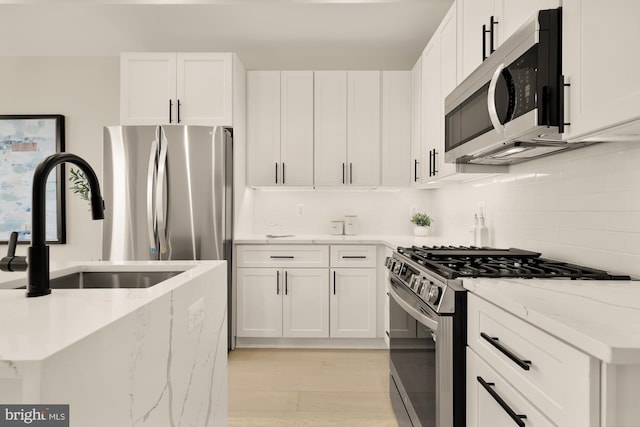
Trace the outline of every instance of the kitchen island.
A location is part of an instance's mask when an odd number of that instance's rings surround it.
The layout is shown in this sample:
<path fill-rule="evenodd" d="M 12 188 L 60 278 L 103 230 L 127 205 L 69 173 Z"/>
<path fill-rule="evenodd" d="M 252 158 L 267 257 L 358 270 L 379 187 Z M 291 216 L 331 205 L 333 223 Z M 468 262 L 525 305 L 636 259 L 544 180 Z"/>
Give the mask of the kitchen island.
<path fill-rule="evenodd" d="M 26 279 L 24 273 L 1 273 L 0 279 L 0 317 L 0 404 L 69 404 L 70 426 L 172 426 L 177 425 L 208 426 L 225 426 L 227 415 L 227 297 L 226 263 L 222 261 L 173 261 L 169 262 L 102 262 L 52 263 L 51 278 L 80 271 L 178 271 L 182 273 L 148 288 L 88 289 L 53 289 L 51 295 L 26 299 L 24 289 L 13 289 Z"/>

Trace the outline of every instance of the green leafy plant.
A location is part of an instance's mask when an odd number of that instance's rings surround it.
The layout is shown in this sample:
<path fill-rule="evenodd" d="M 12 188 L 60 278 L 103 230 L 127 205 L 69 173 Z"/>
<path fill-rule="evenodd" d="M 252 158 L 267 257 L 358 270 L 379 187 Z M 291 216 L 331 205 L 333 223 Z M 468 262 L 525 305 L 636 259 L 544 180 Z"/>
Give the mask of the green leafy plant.
<path fill-rule="evenodd" d="M 86 177 L 82 171 L 70 168 L 70 174 L 69 181 L 73 184 L 70 188 L 74 194 L 78 194 L 80 198 L 86 201 L 89 201 L 89 195 L 90 188 Z"/>
<path fill-rule="evenodd" d="M 430 216 L 424 213 L 415 213 L 411 218 L 411 222 L 417 225 L 418 226 L 427 226 L 427 227 L 431 225 L 432 219 Z"/>

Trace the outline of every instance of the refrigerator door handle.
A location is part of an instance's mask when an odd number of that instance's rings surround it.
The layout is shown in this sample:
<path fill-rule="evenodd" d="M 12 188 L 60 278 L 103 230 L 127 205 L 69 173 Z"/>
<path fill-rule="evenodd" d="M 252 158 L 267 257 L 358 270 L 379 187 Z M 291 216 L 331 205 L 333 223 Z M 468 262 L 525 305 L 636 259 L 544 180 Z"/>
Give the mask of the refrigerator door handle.
<path fill-rule="evenodd" d="M 165 188 L 165 184 L 167 172 L 167 156 L 168 144 L 164 135 L 164 133 L 161 128 L 160 147 L 160 152 L 158 160 L 158 174 L 155 190 L 156 188 L 156 213 L 160 255 L 167 253 L 167 229 L 166 225 L 167 221 L 166 215 Z M 168 198 L 168 190 L 167 188 L 167 200 Z"/>
<path fill-rule="evenodd" d="M 147 177 L 147 184 L 146 188 L 147 192 L 146 202 L 147 222 L 148 240 L 151 254 L 157 255 L 156 231 L 157 227 L 154 205 L 154 191 L 156 187 L 157 173 L 158 139 L 157 139 L 152 142 L 152 146 L 150 152 Z M 158 134 L 159 130 L 155 133 Z"/>

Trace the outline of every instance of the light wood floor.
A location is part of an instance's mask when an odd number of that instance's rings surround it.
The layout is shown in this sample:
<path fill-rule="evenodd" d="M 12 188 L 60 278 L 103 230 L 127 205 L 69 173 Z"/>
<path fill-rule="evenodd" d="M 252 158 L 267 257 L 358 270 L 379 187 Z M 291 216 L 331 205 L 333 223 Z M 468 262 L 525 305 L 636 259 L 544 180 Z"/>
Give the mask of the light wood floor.
<path fill-rule="evenodd" d="M 383 350 L 317 350 L 295 349 L 237 349 L 229 353 L 228 365 L 229 383 L 229 427 L 250 427 L 254 426 L 275 427 L 285 426 L 362 427 L 397 427 L 388 395 L 389 385 L 387 352 Z"/>

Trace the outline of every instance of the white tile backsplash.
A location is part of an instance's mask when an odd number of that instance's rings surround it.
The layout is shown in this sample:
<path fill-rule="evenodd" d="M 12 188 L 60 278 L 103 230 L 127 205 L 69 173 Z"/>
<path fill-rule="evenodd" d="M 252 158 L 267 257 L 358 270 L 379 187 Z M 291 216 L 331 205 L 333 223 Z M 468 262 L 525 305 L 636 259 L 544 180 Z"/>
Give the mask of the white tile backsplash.
<path fill-rule="evenodd" d="M 560 259 L 610 271 L 640 277 L 640 142 L 603 143 L 512 166 L 508 174 L 441 189 L 424 196 L 432 206 L 437 225 L 433 229 L 439 237 L 450 239 L 453 244 L 468 242 L 470 229 L 473 225 L 473 215 L 480 201 L 485 203 L 491 244 L 500 247 L 515 247 L 542 252 L 544 256 Z"/>
<path fill-rule="evenodd" d="M 358 215 L 358 234 L 390 235 L 410 235 L 414 226 L 410 222 L 411 206 L 416 206 L 418 210 L 430 213 L 428 201 L 424 196 L 425 192 L 411 189 L 391 190 L 286 190 L 282 191 L 254 190 L 253 198 L 254 210 L 253 233 L 258 234 L 330 234 L 330 220 L 343 220 L 345 215 Z M 299 216 L 297 207 L 304 204 L 303 214 Z"/>

